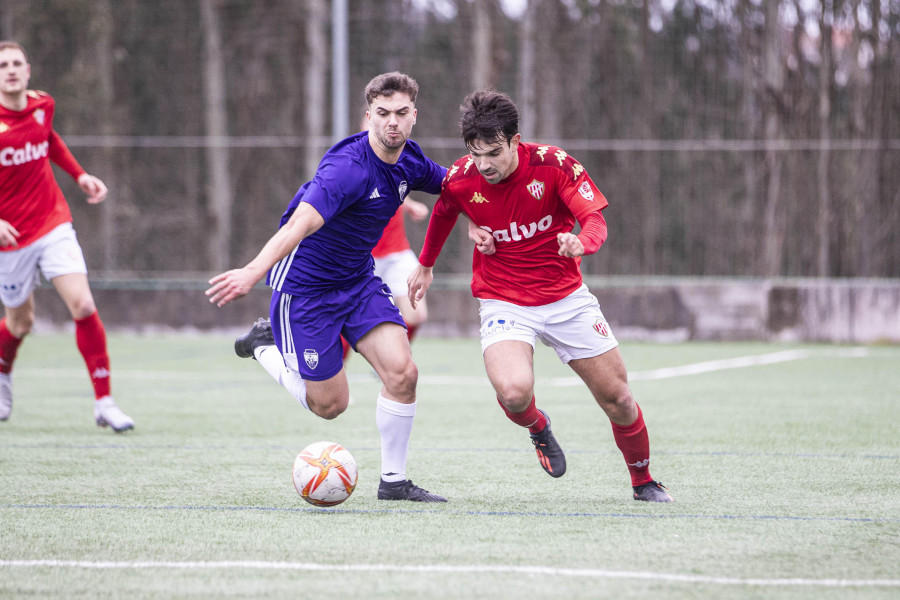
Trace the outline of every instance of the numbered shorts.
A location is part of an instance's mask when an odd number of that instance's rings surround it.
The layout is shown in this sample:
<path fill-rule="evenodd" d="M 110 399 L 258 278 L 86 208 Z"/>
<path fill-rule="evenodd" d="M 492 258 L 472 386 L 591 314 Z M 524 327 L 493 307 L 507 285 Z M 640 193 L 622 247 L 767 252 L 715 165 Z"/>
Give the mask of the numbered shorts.
<path fill-rule="evenodd" d="M 0 252 L 0 300 L 5 307 L 16 308 L 21 306 L 29 299 L 40 280 L 40 274 L 48 281 L 58 276 L 76 273 L 87 274 L 87 269 L 82 250 L 77 240 L 72 223 L 66 223 L 58 226 L 28 246 L 15 250 Z"/>
<path fill-rule="evenodd" d="M 495 299 L 480 300 L 481 342 L 483 352 L 492 344 L 502 341 L 513 340 L 525 342 L 534 347 L 536 339 L 554 349 L 562 362 L 567 363 L 572 360 L 594 357 L 616 348 L 618 343 L 600 309 L 598 301 L 588 290 L 586 284 L 560 301 L 536 307 L 526 307 Z"/>
<path fill-rule="evenodd" d="M 415 254 L 410 248 L 402 251 L 389 254 L 379 258 L 374 258 L 374 274 L 382 279 L 388 286 L 395 296 L 408 296 L 407 280 L 411 272 L 417 268 L 419 263 Z"/>
<path fill-rule="evenodd" d="M 381 323 L 390 322 L 406 327 L 401 315 L 395 304 L 389 288 L 378 278 L 369 276 L 346 288 L 328 291 L 313 297 L 295 296 L 277 291 L 273 292 L 270 308 L 270 318 L 276 345 L 283 355 L 286 366 L 300 374 L 303 379 L 318 381 L 326 380 L 339 373 L 343 365 L 343 354 L 340 338 L 341 334 L 354 347 L 363 336 Z"/>

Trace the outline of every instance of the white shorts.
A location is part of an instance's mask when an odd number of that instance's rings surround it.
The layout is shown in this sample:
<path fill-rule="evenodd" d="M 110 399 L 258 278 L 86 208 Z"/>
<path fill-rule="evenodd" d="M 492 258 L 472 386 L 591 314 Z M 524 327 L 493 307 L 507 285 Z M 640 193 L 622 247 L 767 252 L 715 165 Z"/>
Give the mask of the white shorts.
<path fill-rule="evenodd" d="M 374 258 L 374 274 L 382 279 L 388 286 L 395 297 L 399 296 L 406 297 L 408 293 L 407 280 L 410 274 L 419 264 L 417 257 L 411 249 L 401 251 L 389 254 L 379 258 Z"/>
<path fill-rule="evenodd" d="M 39 281 L 40 273 L 48 281 L 58 276 L 75 273 L 88 274 L 82 250 L 77 240 L 74 228 L 70 222 L 58 226 L 31 244 L 20 249 L 0 252 L 0 301 L 5 307 L 16 308 L 24 304 L 32 294 Z"/>
<path fill-rule="evenodd" d="M 618 343 L 600 309 L 598 301 L 584 284 L 580 288 L 562 300 L 541 306 L 527 307 L 493 299 L 479 300 L 480 306 L 482 352 L 493 343 L 510 340 L 524 341 L 534 347 L 536 339 L 554 349 L 562 362 L 567 363 L 572 360 L 594 357 L 616 348 Z"/>

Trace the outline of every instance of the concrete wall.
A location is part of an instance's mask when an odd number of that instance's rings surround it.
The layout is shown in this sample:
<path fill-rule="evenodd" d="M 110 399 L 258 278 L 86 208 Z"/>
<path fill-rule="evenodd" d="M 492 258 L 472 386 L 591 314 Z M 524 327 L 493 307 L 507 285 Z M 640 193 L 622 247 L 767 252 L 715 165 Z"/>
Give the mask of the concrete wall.
<path fill-rule="evenodd" d="M 643 339 L 665 341 L 702 340 L 754 340 L 853 343 L 900 343 L 900 280 L 756 279 L 682 278 L 611 278 L 587 281 L 617 336 L 623 339 Z M 149 331 L 172 329 L 246 329 L 257 317 L 267 315 L 270 294 L 266 288 L 255 288 L 249 296 L 222 309 L 210 305 L 203 293 L 204 281 L 92 281 L 92 289 L 107 328 Z M 478 331 L 478 305 L 469 292 L 466 276 L 440 279 L 428 294 L 430 320 L 422 330 L 423 335 L 476 336 Z M 36 292 L 39 329 L 69 326 L 68 314 L 52 288 L 42 287 Z"/>

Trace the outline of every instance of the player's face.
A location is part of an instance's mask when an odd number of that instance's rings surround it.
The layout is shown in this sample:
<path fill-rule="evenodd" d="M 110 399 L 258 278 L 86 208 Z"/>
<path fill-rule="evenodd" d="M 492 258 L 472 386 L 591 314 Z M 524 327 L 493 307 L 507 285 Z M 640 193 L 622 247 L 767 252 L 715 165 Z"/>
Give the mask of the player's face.
<path fill-rule="evenodd" d="M 409 96 L 405 93 L 395 92 L 390 96 L 377 96 L 370 105 L 367 114 L 370 132 L 374 134 L 375 142 L 388 152 L 395 152 L 401 150 L 409 137 L 416 120 L 417 111 Z"/>
<path fill-rule="evenodd" d="M 19 50 L 15 48 L 6 48 L 0 51 L 0 92 L 7 94 L 16 94 L 26 92 L 30 76 L 30 67 L 23 53 Z"/>
<path fill-rule="evenodd" d="M 508 141 L 503 139 L 487 142 L 480 140 L 475 140 L 469 147 L 470 155 L 477 169 L 487 182 L 491 184 L 499 183 L 514 172 L 518 165 L 518 157 L 517 150 L 521 134 L 517 134 Z"/>

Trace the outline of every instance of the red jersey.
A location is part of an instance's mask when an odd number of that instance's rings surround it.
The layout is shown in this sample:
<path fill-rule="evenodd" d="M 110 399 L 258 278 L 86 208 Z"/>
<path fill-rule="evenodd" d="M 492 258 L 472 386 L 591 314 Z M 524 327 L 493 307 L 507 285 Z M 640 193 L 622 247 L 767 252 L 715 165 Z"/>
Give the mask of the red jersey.
<path fill-rule="evenodd" d="M 405 231 L 404 216 L 404 210 L 402 205 L 388 223 L 381 238 L 372 251 L 372 256 L 376 258 L 381 258 L 387 255 L 409 249 L 410 247 Z"/>
<path fill-rule="evenodd" d="M 65 144 L 52 127 L 55 103 L 51 96 L 43 92 L 28 90 L 27 95 L 27 107 L 21 111 L 10 110 L 0 105 L 0 218 L 11 223 L 19 232 L 18 247 L 26 246 L 61 224 L 72 220 L 69 208 L 54 176 L 50 159 L 76 179 L 85 172 L 77 162 Z M 16 250 L 17 246 L 0 247 L 0 251 Z"/>
<path fill-rule="evenodd" d="M 524 306 L 540 306 L 563 299 L 582 285 L 580 258 L 560 257 L 557 233 L 572 232 L 576 220 L 582 224 L 594 213 L 601 221 L 605 240 L 605 222 L 599 212 L 609 204 L 580 164 L 558 147 L 519 142 L 518 165 L 515 171 L 497 184 L 489 184 L 478 171 L 469 155 L 457 160 L 444 178 L 441 194 L 434 208 L 419 261 L 424 267 L 433 265 L 459 214 L 464 213 L 474 224 L 493 234 L 496 250 L 493 255 L 484 255 L 474 249 L 472 291 L 474 296 L 481 299 L 497 299 Z"/>

